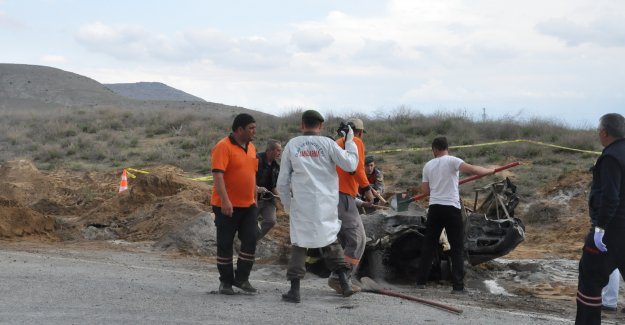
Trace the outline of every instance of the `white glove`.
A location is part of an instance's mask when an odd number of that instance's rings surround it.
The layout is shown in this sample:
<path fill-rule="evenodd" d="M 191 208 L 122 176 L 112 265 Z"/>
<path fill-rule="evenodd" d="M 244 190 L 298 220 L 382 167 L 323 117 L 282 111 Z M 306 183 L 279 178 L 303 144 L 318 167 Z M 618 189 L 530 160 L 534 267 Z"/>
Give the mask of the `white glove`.
<path fill-rule="evenodd" d="M 353 141 L 354 135 L 354 133 L 350 125 L 348 125 L 348 130 L 349 130 L 346 136 L 345 142 Z"/>
<path fill-rule="evenodd" d="M 257 187 L 257 192 L 261 194 L 267 192 L 268 192 L 267 188 L 263 187 Z"/>

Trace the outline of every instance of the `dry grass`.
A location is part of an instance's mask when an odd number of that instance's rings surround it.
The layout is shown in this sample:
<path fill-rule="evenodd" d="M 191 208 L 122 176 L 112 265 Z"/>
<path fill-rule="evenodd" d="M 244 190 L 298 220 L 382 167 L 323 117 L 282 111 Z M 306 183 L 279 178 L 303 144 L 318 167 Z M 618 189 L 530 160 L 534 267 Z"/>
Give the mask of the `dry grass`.
<path fill-rule="evenodd" d="M 190 107 L 171 109 L 72 109 L 0 111 L 0 139 L 4 161 L 16 159 L 32 159 L 40 169 L 68 168 L 75 171 L 102 170 L 125 167 L 137 167 L 156 164 L 171 164 L 193 173 L 208 174 L 210 164 L 210 150 L 217 141 L 229 133 L 233 114 L 219 117 L 208 109 Z M 367 130 L 365 141 L 368 151 L 403 148 L 429 148 L 432 139 L 437 136 L 447 136 L 452 146 L 523 138 L 586 150 L 601 151 L 593 129 L 570 129 L 558 122 L 536 119 L 517 121 L 511 119 L 476 121 L 462 113 L 439 113 L 429 116 L 401 107 L 389 113 L 378 113 L 372 116 L 361 115 Z M 452 154 L 459 156 L 469 163 L 494 166 L 513 160 L 522 160 L 525 164 L 514 169 L 513 177 L 524 195 L 533 196 L 536 189 L 547 181 L 572 170 L 585 170 L 593 164 L 596 156 L 522 143 L 452 150 Z M 431 158 L 430 150 L 377 154 L 378 165 L 384 170 L 388 190 L 402 190 L 416 187 L 420 182 L 422 166 Z M 285 142 L 299 133 L 299 120 L 302 110 L 294 110 L 279 117 L 259 116 L 256 144 L 259 150 L 263 150 L 267 139 L 274 138 Z M 327 114 L 324 134 L 332 136 L 343 117 Z M 492 180 L 487 178 L 463 188 L 463 194 L 470 195 L 473 188 Z"/>

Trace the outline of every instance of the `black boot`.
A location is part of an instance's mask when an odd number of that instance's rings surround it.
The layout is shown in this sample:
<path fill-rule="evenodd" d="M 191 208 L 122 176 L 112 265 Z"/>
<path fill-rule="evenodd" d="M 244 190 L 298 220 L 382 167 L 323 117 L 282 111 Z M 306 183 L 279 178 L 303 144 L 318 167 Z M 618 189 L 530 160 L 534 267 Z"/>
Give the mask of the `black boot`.
<path fill-rule="evenodd" d="M 337 274 L 339 278 L 339 282 L 343 291 L 342 292 L 343 297 L 347 297 L 351 296 L 354 292 L 352 288 L 351 279 L 347 276 L 346 271 L 342 269 L 342 270 L 337 271 Z"/>
<path fill-rule="evenodd" d="M 301 301 L 300 294 L 300 280 L 298 279 L 295 279 L 291 280 L 291 287 L 289 291 L 285 294 L 282 294 L 282 300 L 289 302 L 298 303 L 302 302 Z"/>

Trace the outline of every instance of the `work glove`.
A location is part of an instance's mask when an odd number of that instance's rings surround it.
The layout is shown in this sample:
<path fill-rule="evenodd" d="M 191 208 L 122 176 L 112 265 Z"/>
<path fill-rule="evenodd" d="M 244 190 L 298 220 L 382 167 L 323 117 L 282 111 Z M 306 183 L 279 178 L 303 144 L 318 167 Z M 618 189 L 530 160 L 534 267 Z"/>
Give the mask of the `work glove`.
<path fill-rule="evenodd" d="M 603 237 L 605 233 L 605 230 L 601 228 L 597 227 L 595 227 L 594 238 L 594 242 L 596 247 L 602 252 L 607 252 L 607 248 L 605 244 L 603 242 Z"/>
<path fill-rule="evenodd" d="M 346 136 L 345 137 L 345 142 L 353 141 L 354 135 L 354 133 L 350 125 L 348 125 L 348 132 Z"/>
<path fill-rule="evenodd" d="M 268 189 L 264 187 L 257 187 L 257 191 L 260 195 L 261 194 L 268 192 Z"/>

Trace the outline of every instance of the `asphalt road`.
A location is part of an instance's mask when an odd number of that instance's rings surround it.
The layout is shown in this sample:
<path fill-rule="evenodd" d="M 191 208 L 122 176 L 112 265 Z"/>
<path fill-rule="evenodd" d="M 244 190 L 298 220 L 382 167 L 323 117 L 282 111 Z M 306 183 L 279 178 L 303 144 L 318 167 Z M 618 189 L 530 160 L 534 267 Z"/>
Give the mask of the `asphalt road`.
<path fill-rule="evenodd" d="M 572 324 L 572 321 L 554 316 L 525 313 L 463 305 L 461 299 L 471 299 L 469 294 L 456 300 L 438 301 L 465 310 L 460 316 L 412 302 L 371 293 L 359 293 L 347 299 L 337 295 L 328 288 L 325 280 L 309 274 L 302 284 L 303 302 L 297 305 L 280 301 L 280 294 L 289 290 L 281 266 L 255 265 L 251 281 L 261 292 L 255 295 L 240 294 L 233 296 L 218 295 L 214 292 L 218 286 L 218 275 L 214 264 L 204 260 L 189 258 L 175 258 L 149 252 L 130 252 L 115 250 L 94 250 L 51 246 L 25 249 L 11 247 L 0 248 L 0 323 L 7 324 L 403 324 Z"/>

